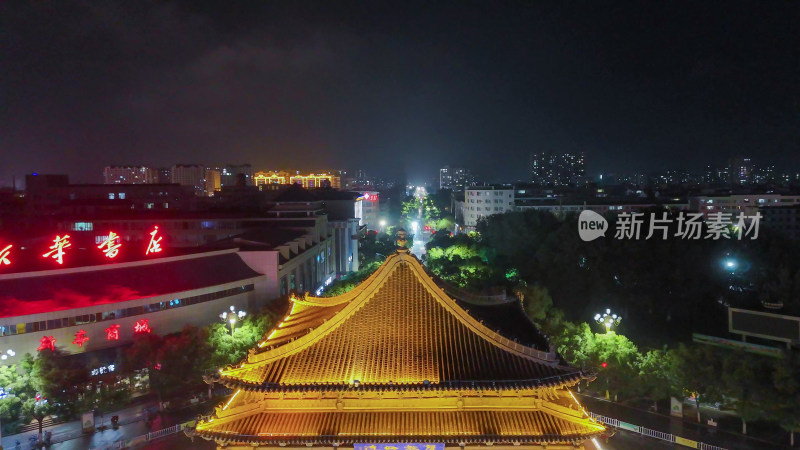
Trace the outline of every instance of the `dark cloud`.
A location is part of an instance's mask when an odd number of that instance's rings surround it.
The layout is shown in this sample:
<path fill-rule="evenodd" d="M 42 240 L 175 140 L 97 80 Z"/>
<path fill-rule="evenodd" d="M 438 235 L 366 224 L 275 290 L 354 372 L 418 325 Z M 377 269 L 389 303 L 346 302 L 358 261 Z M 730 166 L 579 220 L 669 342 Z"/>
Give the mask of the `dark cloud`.
<path fill-rule="evenodd" d="M 435 167 L 449 163 L 470 165 L 487 177 L 519 178 L 525 176 L 524 163 L 530 150 L 586 150 L 591 170 L 627 170 L 681 165 L 695 168 L 739 153 L 786 165 L 800 164 L 800 52 L 796 43 L 800 6 L 795 2 L 428 2 L 416 4 L 405 2 L 81 2 L 55 1 L 0 4 L 0 101 L 0 184 L 28 172 L 68 172 L 77 180 L 97 181 L 105 164 L 248 161 L 259 167 L 359 167 L 391 174 L 430 175 Z"/>

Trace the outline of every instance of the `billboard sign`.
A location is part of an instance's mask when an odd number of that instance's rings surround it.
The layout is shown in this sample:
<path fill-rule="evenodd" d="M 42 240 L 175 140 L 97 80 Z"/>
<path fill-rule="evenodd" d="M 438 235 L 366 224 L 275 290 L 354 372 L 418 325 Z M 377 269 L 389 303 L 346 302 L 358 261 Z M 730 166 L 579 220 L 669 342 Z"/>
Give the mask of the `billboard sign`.
<path fill-rule="evenodd" d="M 692 333 L 692 338 L 693 342 L 736 350 L 742 350 L 751 353 L 780 358 L 784 353 L 782 349 L 768 346 L 755 344 L 734 340 L 711 336 L 696 333 Z"/>
<path fill-rule="evenodd" d="M 86 432 L 90 432 L 94 431 L 95 427 L 95 423 L 94 412 L 87 412 L 82 414 L 81 423 L 82 421 L 82 431 L 86 433 Z"/>
<path fill-rule="evenodd" d="M 766 339 L 789 343 L 796 342 L 800 342 L 800 317 L 791 316 L 734 308 L 728 308 L 729 316 L 729 332 L 737 334 L 758 337 Z"/>

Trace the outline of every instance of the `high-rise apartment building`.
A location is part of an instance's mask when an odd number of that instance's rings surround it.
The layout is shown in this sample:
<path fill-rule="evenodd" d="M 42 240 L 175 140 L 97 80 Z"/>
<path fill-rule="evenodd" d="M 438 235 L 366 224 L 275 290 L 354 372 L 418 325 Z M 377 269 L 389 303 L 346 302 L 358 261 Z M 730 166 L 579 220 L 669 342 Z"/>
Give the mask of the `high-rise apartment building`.
<path fill-rule="evenodd" d="M 461 190 L 475 185 L 475 179 L 470 170 L 462 167 L 452 167 L 448 165 L 440 169 L 439 174 L 439 189 Z"/>
<path fill-rule="evenodd" d="M 219 170 L 207 168 L 205 172 L 205 194 L 210 197 L 221 190 L 221 173 Z"/>
<path fill-rule="evenodd" d="M 167 184 L 172 183 L 172 172 L 171 168 L 159 168 L 155 169 L 157 176 L 157 184 Z"/>
<path fill-rule="evenodd" d="M 194 190 L 195 194 L 199 196 L 203 196 L 207 195 L 206 180 L 206 169 L 204 165 L 196 164 L 178 164 L 171 167 L 171 182 L 186 186 L 191 186 Z"/>
<path fill-rule="evenodd" d="M 584 183 L 586 175 L 585 170 L 585 152 L 565 153 L 541 152 L 531 154 L 530 161 L 531 179 L 534 184 L 544 186 L 556 186 L 579 185 Z"/>
<path fill-rule="evenodd" d="M 228 164 L 224 165 L 218 165 L 209 168 L 220 172 L 220 187 L 236 186 L 237 182 L 240 177 L 244 178 L 245 185 L 251 186 L 254 185 L 254 172 L 252 166 L 249 164 Z"/>
<path fill-rule="evenodd" d="M 106 166 L 103 171 L 104 181 L 105 184 L 153 184 L 158 182 L 158 170 L 149 167 L 129 165 L 123 165 L 119 166 Z"/>

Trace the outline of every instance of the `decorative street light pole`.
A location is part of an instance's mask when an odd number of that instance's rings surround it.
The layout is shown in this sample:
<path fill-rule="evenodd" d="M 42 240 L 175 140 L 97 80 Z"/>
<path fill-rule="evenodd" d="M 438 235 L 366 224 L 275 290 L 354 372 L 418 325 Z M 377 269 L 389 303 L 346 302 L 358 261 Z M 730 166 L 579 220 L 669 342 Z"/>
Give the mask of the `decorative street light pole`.
<path fill-rule="evenodd" d="M 223 312 L 219 316 L 223 322 L 230 322 L 231 332 L 232 337 L 234 333 L 235 323 L 240 320 L 246 316 L 246 312 L 241 310 L 237 312 L 234 306 L 230 306 L 230 311 Z"/>
<path fill-rule="evenodd" d="M 605 326 L 607 332 L 613 327 L 618 326 L 622 319 L 622 317 L 616 314 L 613 314 L 610 309 L 606 309 L 605 313 L 601 314 L 599 313 L 594 316 L 596 322 Z"/>

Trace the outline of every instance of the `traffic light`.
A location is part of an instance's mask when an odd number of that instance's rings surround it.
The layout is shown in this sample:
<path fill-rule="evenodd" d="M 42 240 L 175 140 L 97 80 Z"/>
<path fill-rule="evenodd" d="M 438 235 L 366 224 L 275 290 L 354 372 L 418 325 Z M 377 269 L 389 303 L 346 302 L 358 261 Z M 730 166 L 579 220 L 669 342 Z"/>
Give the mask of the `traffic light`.
<path fill-rule="evenodd" d="M 602 362 L 601 365 L 602 368 L 607 368 L 608 365 L 607 362 Z"/>

